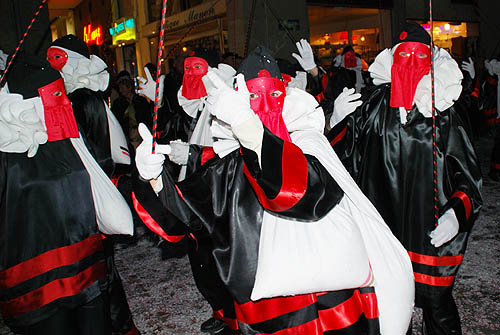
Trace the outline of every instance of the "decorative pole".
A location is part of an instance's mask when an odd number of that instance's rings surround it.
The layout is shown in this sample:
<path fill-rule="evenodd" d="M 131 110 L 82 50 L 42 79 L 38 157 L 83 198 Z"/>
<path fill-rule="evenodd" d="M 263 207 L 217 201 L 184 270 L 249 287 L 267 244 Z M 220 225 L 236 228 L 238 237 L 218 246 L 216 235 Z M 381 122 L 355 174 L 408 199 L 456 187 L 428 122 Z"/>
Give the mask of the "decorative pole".
<path fill-rule="evenodd" d="M 155 94 L 153 115 L 152 138 L 153 138 L 152 149 L 152 153 L 155 153 L 155 149 L 157 136 L 157 123 L 159 103 L 159 88 L 161 68 L 163 49 L 164 40 L 165 20 L 166 12 L 167 0 L 163 0 L 162 5 L 161 28 L 160 26 L 159 42 L 157 56 L 156 82 Z"/>
<path fill-rule="evenodd" d="M 19 42 L 9 62 L 8 62 L 4 71 L 0 78 L 0 87 L 3 87 L 6 75 L 8 72 L 14 60 L 17 55 L 27 36 L 37 18 L 43 7 L 48 0 L 42 0 L 30 23 L 27 28 L 23 36 Z"/>
<path fill-rule="evenodd" d="M 438 199 L 437 162 L 437 137 L 436 114 L 437 114 L 435 104 L 435 92 L 434 53 L 433 30 L 432 0 L 429 0 L 430 25 L 431 45 L 431 90 L 432 112 L 432 129 L 433 163 L 433 170 L 434 210 L 434 223 L 437 227 L 437 222 L 439 218 Z"/>

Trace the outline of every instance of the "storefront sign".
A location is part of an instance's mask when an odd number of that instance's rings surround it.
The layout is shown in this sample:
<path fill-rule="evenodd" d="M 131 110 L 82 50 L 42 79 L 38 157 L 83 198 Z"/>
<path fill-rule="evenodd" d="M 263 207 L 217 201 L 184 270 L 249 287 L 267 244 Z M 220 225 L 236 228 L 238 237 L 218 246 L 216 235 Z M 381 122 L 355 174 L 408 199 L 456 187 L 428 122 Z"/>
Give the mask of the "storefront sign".
<path fill-rule="evenodd" d="M 94 44 L 98 45 L 98 46 L 102 44 L 103 40 L 102 39 L 102 30 L 101 26 L 96 27 L 98 28 L 92 29 L 92 24 L 90 24 L 84 27 L 83 38 L 86 44 L 89 45 L 94 45 Z"/>
<path fill-rule="evenodd" d="M 225 13 L 226 12 L 225 1 L 217 1 L 213 6 L 213 1 L 201 4 L 190 9 L 171 16 L 166 18 L 165 22 L 165 26 L 167 30 L 179 28 L 188 25 L 190 25 L 200 20 L 207 20 L 216 17 Z"/>
<path fill-rule="evenodd" d="M 112 27 L 109 28 L 109 32 L 112 37 L 113 45 L 117 44 L 124 41 L 134 40 L 136 39 L 136 35 L 135 22 L 134 18 L 121 18 L 114 22 Z"/>

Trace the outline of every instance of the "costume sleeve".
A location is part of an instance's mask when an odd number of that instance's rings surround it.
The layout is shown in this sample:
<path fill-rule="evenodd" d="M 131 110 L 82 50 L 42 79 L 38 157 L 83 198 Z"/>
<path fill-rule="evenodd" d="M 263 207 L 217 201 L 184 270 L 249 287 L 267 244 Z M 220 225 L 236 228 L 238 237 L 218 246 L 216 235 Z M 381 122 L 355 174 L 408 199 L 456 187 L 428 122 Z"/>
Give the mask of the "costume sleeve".
<path fill-rule="evenodd" d="M 343 195 L 343 191 L 331 176 L 315 157 L 303 153 L 300 148 L 290 142 L 282 140 L 271 133 L 268 129 L 264 128 L 261 156 L 261 165 L 259 165 L 256 153 L 243 147 L 242 152 L 245 163 L 244 172 L 257 196 L 260 203 L 265 209 L 278 213 L 283 216 L 304 220 L 316 220 L 324 216 L 339 202 Z"/>
<path fill-rule="evenodd" d="M 379 87 L 364 90 L 362 98 L 363 104 L 352 113 L 346 117 L 328 132 L 326 136 L 332 147 L 354 180 L 357 180 L 357 176 L 359 171 L 363 152 L 360 148 L 364 148 L 364 143 L 361 142 L 364 140 L 363 131 L 364 127 L 376 117 L 378 113 L 374 112 L 388 107 L 384 105 L 389 103 L 384 97 L 387 88 L 383 85 Z"/>
<path fill-rule="evenodd" d="M 200 167 L 216 156 L 213 147 L 190 144 L 189 147 L 189 153 L 187 165 L 187 171 L 186 175 L 189 175 L 195 171 Z"/>
<path fill-rule="evenodd" d="M 169 182 L 168 176 L 162 179 L 165 188 L 157 195 L 154 191 L 149 182 L 142 180 L 136 173 L 132 180 L 133 187 L 132 198 L 133 207 L 140 218 L 147 227 L 164 239 L 170 242 L 175 243 L 183 239 L 190 231 L 184 220 L 190 220 L 185 213 L 191 214 L 188 208 L 182 206 L 182 199 L 178 199 L 177 205 L 172 209 L 168 199 L 173 196 L 168 196 L 167 192 L 175 192 L 174 197 L 178 195 L 172 179 Z M 183 213 L 179 208 L 185 211 L 181 217 L 176 216 L 175 213 Z"/>
<path fill-rule="evenodd" d="M 440 211 L 442 215 L 448 208 L 453 208 L 459 222 L 460 227 L 460 231 L 468 231 L 477 217 L 482 204 L 481 190 L 482 186 L 482 179 L 478 160 L 474 149 L 469 139 L 460 119 L 456 114 L 452 107 L 450 114 L 450 127 L 446 145 L 443 176 L 444 180 L 443 185 L 445 195 L 448 200 Z"/>
<path fill-rule="evenodd" d="M 114 166 L 111 155 L 111 150 L 109 130 L 106 111 L 103 100 L 99 96 L 89 89 L 78 89 L 69 95 L 73 108 L 74 115 L 80 132 L 84 136 L 84 141 L 91 154 L 108 176 L 111 176 Z"/>

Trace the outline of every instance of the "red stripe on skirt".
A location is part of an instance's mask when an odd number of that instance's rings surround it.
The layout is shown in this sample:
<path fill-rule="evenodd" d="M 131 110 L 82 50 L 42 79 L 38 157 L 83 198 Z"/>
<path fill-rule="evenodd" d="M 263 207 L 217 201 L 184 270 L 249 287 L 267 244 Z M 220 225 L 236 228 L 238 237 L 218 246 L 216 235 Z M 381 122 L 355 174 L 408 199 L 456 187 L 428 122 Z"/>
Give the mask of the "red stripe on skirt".
<path fill-rule="evenodd" d="M 455 276 L 450 276 L 440 277 L 432 276 L 414 272 L 415 282 L 432 286 L 451 286 L 453 283 Z"/>
<path fill-rule="evenodd" d="M 450 266 L 461 265 L 464 255 L 450 256 L 432 256 L 420 254 L 413 252 L 408 251 L 411 261 L 421 264 L 425 265 L 436 266 Z"/>
<path fill-rule="evenodd" d="M 313 294 L 304 294 L 306 295 L 301 295 L 286 297 L 280 297 L 260 300 L 256 302 L 249 301 L 249 302 L 239 305 L 235 301 L 235 310 L 238 321 L 248 324 L 252 324 L 262 322 L 303 308 L 317 302 L 317 297 Z"/>
<path fill-rule="evenodd" d="M 56 268 L 72 264 L 77 262 L 103 249 L 101 234 L 94 234 L 83 240 L 74 244 L 51 250 L 0 272 L 0 288 L 11 288 L 25 281 L 47 272 Z"/>
<path fill-rule="evenodd" d="M 106 275 L 106 264 L 102 261 L 91 266 L 74 276 L 65 278 L 57 279 L 39 288 L 19 297 L 0 303 L 0 308 L 4 317 L 10 317 L 26 313 L 37 309 L 51 302 L 61 298 L 77 295 L 92 284 Z"/>
<path fill-rule="evenodd" d="M 321 310 L 318 312 L 323 331 L 336 330 L 346 328 L 356 323 L 363 313 L 367 319 L 373 319 L 378 318 L 379 315 L 376 294 L 374 293 L 362 293 L 358 290 L 356 290 L 351 298 L 350 298 L 341 304 L 325 310 Z"/>

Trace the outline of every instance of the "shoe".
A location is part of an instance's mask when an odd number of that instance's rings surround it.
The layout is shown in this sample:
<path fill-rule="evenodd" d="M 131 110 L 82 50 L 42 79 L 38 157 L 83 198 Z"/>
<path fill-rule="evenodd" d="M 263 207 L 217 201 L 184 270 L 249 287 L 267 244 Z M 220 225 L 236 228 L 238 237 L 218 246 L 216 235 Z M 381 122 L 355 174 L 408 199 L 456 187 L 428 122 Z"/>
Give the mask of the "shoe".
<path fill-rule="evenodd" d="M 500 179 L 497 171 L 495 170 L 490 170 L 490 172 L 488 174 L 489 178 L 493 180 L 494 181 L 499 181 L 499 179 Z"/>
<path fill-rule="evenodd" d="M 225 322 L 222 320 L 211 317 L 207 320 L 201 324 L 200 331 L 204 333 L 210 333 L 212 334 L 217 333 L 223 330 L 226 326 Z"/>
<path fill-rule="evenodd" d="M 187 242 L 183 240 L 177 243 L 173 243 L 163 240 L 161 240 L 157 245 L 157 246 L 161 251 L 161 258 L 162 260 L 166 260 L 172 258 L 183 258 L 187 253 Z"/>
<path fill-rule="evenodd" d="M 210 334 L 217 335 L 240 335 L 242 334 L 238 331 L 240 330 L 234 330 L 229 327 L 227 325 L 221 330 Z"/>

